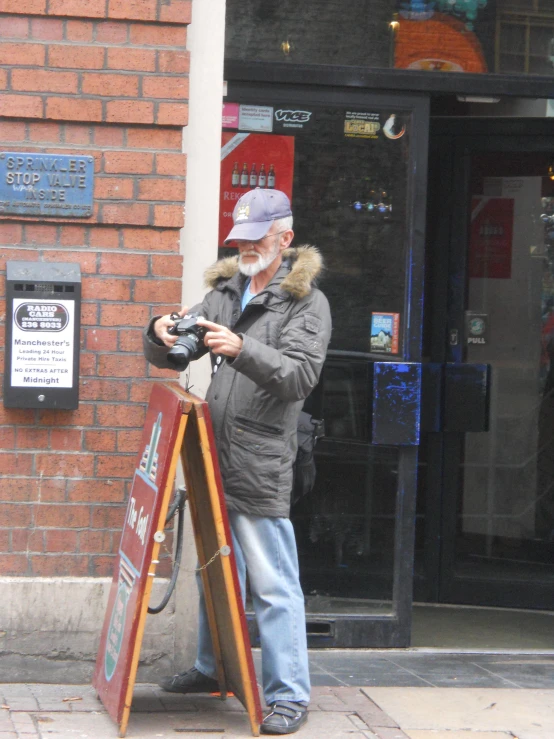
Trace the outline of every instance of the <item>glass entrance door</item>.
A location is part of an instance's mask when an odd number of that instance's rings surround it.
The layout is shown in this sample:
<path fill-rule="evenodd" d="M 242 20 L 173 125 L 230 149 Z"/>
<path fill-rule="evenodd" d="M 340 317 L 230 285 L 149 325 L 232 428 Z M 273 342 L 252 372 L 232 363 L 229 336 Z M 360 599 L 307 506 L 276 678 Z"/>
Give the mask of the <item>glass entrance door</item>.
<path fill-rule="evenodd" d="M 448 254 L 438 258 L 445 270 L 443 328 L 437 318 L 430 344 L 438 352 L 441 341 L 447 376 L 442 404 L 443 417 L 440 438 L 428 439 L 427 452 L 432 464 L 442 464 L 441 494 L 428 493 L 427 506 L 440 503 L 441 518 L 425 517 L 428 533 L 435 524 L 440 532 L 440 550 L 435 544 L 437 588 L 427 586 L 427 599 L 449 603 L 551 609 L 554 580 L 554 174 L 554 141 L 545 137 L 456 137 L 452 167 L 454 178 Z M 458 383 L 459 403 L 448 403 L 454 375 L 473 373 L 473 383 Z M 461 426 L 459 412 L 461 404 L 466 408 Z"/>
<path fill-rule="evenodd" d="M 294 502 L 290 513 L 297 536 L 302 584 L 306 599 L 308 639 L 312 646 L 406 646 L 410 639 L 413 550 L 413 530 L 419 434 L 420 373 L 428 103 L 426 97 L 378 95 L 362 90 L 312 89 L 307 85 L 242 84 L 229 78 L 226 110 L 230 113 L 223 133 L 221 194 L 223 219 L 231 209 L 224 206 L 240 197 L 242 172 L 246 189 L 255 173 L 273 171 L 272 185 L 288 191 L 293 202 L 295 245 L 315 244 L 321 252 L 326 267 L 318 284 L 330 301 L 333 320 L 333 335 L 320 386 L 305 408 L 309 414 L 324 421 L 325 434 L 316 447 L 316 476 L 314 489 Z"/>

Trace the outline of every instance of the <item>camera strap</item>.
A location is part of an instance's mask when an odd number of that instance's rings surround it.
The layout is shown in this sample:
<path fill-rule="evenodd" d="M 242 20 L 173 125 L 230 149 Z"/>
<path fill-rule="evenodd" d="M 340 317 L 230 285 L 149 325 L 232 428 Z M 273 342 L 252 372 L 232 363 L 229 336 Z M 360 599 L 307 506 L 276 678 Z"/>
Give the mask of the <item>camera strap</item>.
<path fill-rule="evenodd" d="M 256 304 L 252 305 L 248 304 L 240 315 L 233 327 L 233 332 L 238 328 L 240 332 L 245 332 L 263 315 L 265 306 L 261 304 Z"/>

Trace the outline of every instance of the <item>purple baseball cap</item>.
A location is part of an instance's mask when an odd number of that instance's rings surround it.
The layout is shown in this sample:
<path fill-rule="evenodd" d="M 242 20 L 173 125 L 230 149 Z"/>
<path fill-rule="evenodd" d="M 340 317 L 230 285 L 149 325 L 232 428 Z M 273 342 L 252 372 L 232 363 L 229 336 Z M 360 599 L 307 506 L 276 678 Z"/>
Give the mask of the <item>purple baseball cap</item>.
<path fill-rule="evenodd" d="M 283 192 L 278 190 L 257 188 L 242 195 L 235 206 L 233 213 L 234 225 L 224 243 L 237 239 L 242 240 L 255 241 L 262 238 L 268 233 L 273 221 L 282 218 L 292 215 L 289 197 Z"/>

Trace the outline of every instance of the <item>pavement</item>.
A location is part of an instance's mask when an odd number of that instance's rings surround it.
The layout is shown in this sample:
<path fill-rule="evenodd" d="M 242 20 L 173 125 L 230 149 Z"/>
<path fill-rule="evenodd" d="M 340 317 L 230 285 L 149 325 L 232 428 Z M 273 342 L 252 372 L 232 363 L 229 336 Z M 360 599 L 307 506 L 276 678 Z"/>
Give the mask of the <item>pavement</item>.
<path fill-rule="evenodd" d="M 554 739 L 554 655 L 490 654 L 485 655 L 395 652 L 331 650 L 326 653 L 311 652 L 311 667 L 314 680 L 309 721 L 296 735 L 303 739 Z M 107 714 L 90 685 L 18 684 L 0 684 L 0 739 L 111 739 L 119 735 L 118 728 Z M 235 697 L 223 701 L 213 696 L 185 696 L 165 693 L 153 684 L 138 684 L 135 689 L 127 735 L 128 739 L 178 738 L 191 739 L 207 736 L 217 739 L 246 739 L 252 735 L 247 714 Z M 444 675 L 451 679 L 444 687 Z"/>

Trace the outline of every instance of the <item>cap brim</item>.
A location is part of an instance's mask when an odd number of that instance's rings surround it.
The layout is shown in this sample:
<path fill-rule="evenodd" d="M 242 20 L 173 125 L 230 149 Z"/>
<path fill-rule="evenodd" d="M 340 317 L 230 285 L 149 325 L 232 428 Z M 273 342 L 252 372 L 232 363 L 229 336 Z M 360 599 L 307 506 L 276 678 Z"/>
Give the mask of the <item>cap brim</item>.
<path fill-rule="evenodd" d="M 256 241 L 264 237 L 270 229 L 273 222 L 272 220 L 264 222 L 255 222 L 235 224 L 224 242 L 226 244 L 231 241 L 236 240 Z"/>

